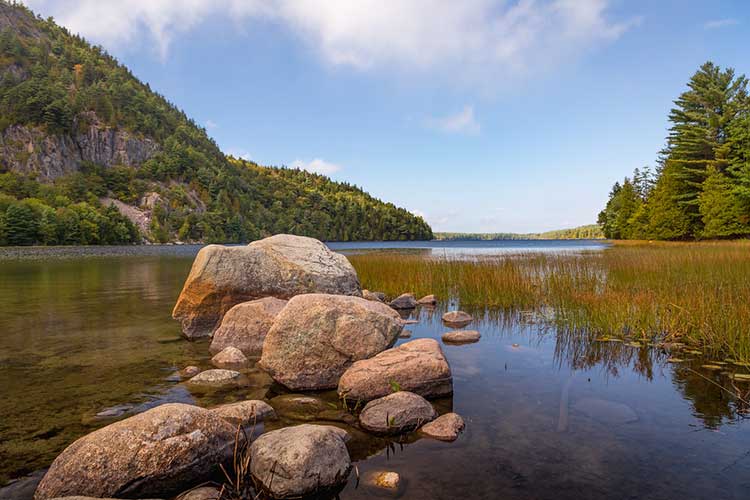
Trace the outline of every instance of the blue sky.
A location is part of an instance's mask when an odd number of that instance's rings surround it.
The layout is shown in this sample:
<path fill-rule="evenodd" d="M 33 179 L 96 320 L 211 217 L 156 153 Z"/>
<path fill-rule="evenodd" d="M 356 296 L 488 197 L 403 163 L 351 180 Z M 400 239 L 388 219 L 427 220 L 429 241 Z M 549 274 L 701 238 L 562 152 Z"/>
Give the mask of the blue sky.
<path fill-rule="evenodd" d="M 374 195 L 419 213 L 438 231 L 529 232 L 593 223 L 613 183 L 642 165 L 653 164 L 666 135 L 668 110 L 694 71 L 707 60 L 750 74 L 750 3 L 739 1 L 540 0 L 536 1 L 447 0 L 25 0 L 39 15 L 50 16 L 106 49 L 207 129 L 225 151 L 267 165 L 296 165 L 356 184 Z"/>

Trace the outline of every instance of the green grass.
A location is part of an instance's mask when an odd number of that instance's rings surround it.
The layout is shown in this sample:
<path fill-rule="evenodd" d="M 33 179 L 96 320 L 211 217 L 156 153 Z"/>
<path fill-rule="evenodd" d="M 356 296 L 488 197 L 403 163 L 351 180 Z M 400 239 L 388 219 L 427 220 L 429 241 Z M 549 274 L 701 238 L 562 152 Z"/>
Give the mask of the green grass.
<path fill-rule="evenodd" d="M 356 254 L 349 257 L 360 276 L 363 287 L 395 296 L 406 291 L 419 295 L 433 293 L 443 300 L 455 297 L 461 305 L 507 311 L 552 310 L 550 321 L 559 328 L 574 329 L 590 336 L 611 336 L 646 341 L 679 341 L 712 355 L 728 357 L 745 361 L 750 360 L 750 241 L 681 243 L 618 242 L 604 251 L 579 254 L 524 254 L 478 258 L 466 260 L 393 253 Z"/>

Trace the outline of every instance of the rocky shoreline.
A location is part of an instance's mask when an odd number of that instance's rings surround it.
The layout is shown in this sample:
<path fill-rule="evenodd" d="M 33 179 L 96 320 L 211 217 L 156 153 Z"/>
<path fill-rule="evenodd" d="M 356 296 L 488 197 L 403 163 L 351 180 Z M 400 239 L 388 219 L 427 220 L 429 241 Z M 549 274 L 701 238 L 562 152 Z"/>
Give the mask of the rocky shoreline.
<path fill-rule="evenodd" d="M 353 466 L 350 450 L 362 436 L 418 436 L 453 442 L 465 428 L 464 420 L 455 413 L 440 411 L 428 400 L 452 395 L 452 373 L 438 341 L 418 338 L 395 347 L 405 323 L 398 311 L 435 306 L 437 299 L 404 294 L 387 303 L 384 294 L 362 290 L 356 273 L 348 260 L 312 238 L 278 235 L 241 247 L 206 246 L 197 256 L 173 312 L 188 340 L 210 337 L 213 370 L 187 366 L 173 376 L 191 391 L 235 391 L 269 383 L 298 394 L 281 395 L 267 401 L 247 399 L 210 408 L 178 403 L 163 404 L 85 435 L 69 446 L 56 458 L 35 491 L 34 500 L 72 497 L 105 498 L 173 498 L 188 499 L 249 498 L 259 493 L 268 499 L 333 495 L 346 484 Z M 468 314 L 453 310 L 444 319 L 447 326 L 472 322 Z M 338 402 L 326 402 L 304 392 L 336 389 Z M 378 481 L 398 486 L 398 473 L 385 471 Z M 313 422 L 299 424 L 310 415 Z"/>

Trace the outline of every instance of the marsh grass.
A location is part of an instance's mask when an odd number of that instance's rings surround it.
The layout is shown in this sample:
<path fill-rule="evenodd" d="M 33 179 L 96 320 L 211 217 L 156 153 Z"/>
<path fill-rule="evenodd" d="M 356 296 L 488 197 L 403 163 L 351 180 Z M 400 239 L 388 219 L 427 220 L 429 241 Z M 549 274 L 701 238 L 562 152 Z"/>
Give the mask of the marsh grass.
<path fill-rule="evenodd" d="M 463 307 L 486 308 L 511 312 L 552 310 L 553 314 L 544 314 L 555 327 L 576 331 L 591 338 L 614 337 L 655 343 L 679 341 L 712 356 L 722 356 L 745 361 L 750 360 L 750 240 L 728 242 L 665 243 L 637 242 L 618 242 L 603 251 L 572 254 L 541 254 L 535 253 L 469 258 L 428 257 L 404 254 L 362 254 L 349 256 L 360 277 L 363 287 L 384 292 L 392 297 L 408 290 L 418 296 L 433 293 L 443 300 L 455 300 Z"/>

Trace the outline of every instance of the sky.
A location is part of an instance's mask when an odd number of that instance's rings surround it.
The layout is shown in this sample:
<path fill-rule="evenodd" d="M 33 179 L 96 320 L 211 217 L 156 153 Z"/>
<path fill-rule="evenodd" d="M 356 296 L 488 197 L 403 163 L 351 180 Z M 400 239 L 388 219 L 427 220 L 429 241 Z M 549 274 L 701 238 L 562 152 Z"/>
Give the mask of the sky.
<path fill-rule="evenodd" d="M 265 0 L 24 0 L 37 13 L 56 21 L 104 48 L 201 125 L 225 152 L 265 165 L 297 166 L 360 186 L 373 195 L 422 215 L 436 231 L 487 232 L 534 232 L 594 223 L 613 183 L 640 167 L 653 164 L 668 132 L 667 114 L 691 75 L 707 60 L 750 74 L 750 1 L 686 0 Z"/>

